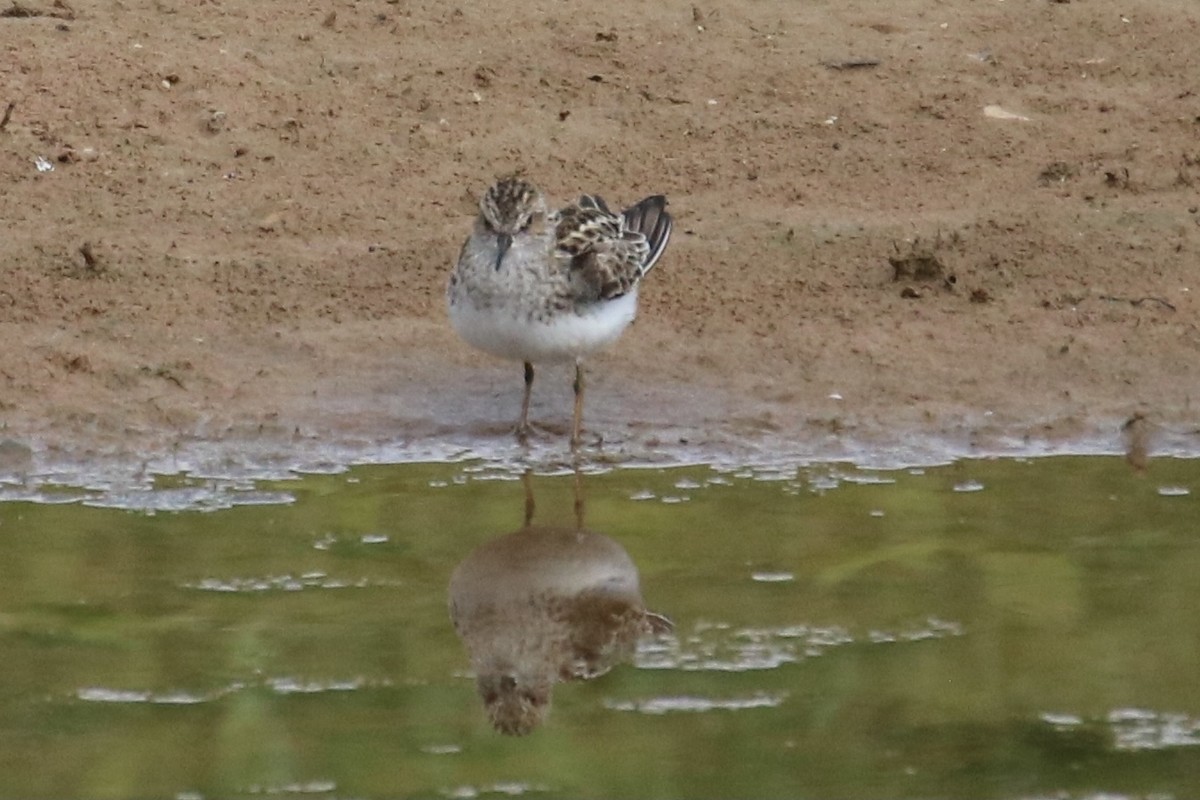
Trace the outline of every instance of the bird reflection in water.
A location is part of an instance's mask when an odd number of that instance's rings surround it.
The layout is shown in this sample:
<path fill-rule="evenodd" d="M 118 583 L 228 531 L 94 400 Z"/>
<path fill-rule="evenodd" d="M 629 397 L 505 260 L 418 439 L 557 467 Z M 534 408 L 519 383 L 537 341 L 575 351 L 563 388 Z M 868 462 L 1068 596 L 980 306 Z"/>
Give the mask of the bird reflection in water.
<path fill-rule="evenodd" d="M 584 527 L 584 505 L 581 476 L 575 475 L 575 527 L 533 526 L 534 504 L 530 474 L 523 475 L 526 502 L 523 528 L 480 545 L 457 566 L 450 580 L 449 605 L 453 624 L 471 659 L 479 694 L 495 729 L 506 735 L 526 735 L 546 720 L 555 682 L 596 678 L 631 657 L 640 639 L 669 633 L 674 627 L 669 619 L 644 608 L 637 569 L 625 549 L 613 539 Z"/>

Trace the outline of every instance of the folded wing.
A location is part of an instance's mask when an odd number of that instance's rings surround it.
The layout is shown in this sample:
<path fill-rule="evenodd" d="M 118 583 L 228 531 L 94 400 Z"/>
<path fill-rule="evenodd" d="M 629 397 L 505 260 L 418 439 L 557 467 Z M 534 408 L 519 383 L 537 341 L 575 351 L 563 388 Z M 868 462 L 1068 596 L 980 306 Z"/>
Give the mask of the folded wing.
<path fill-rule="evenodd" d="M 557 252 L 567 260 L 571 280 L 577 291 L 577 299 L 583 303 L 614 299 L 628 293 L 658 260 L 665 248 L 670 235 L 672 220 L 666 210 L 667 200 L 661 195 L 649 197 L 622 212 L 619 216 L 612 213 L 600 196 L 583 195 L 578 203 L 561 210 L 556 228 Z"/>

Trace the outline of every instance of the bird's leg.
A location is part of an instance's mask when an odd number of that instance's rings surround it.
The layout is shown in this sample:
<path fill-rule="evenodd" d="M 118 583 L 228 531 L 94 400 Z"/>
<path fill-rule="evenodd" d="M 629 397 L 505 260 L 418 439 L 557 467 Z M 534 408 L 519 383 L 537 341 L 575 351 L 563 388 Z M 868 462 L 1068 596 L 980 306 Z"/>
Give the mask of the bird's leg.
<path fill-rule="evenodd" d="M 533 493 L 532 484 L 531 470 L 527 469 L 522 475 L 522 481 L 525 497 L 524 520 L 524 526 L 528 528 L 531 523 L 535 512 L 535 501 Z"/>
<path fill-rule="evenodd" d="M 525 386 L 520 419 L 516 432 L 518 437 L 523 440 L 528 434 L 530 430 L 528 422 L 528 415 L 531 398 L 531 392 L 534 379 L 534 369 L 531 362 L 526 361 L 524 364 L 524 384 Z"/>
<path fill-rule="evenodd" d="M 576 362 L 575 378 L 573 386 L 575 397 L 571 445 L 573 449 L 577 448 L 581 439 L 581 431 L 585 384 L 582 363 L 578 358 Z"/>
<path fill-rule="evenodd" d="M 574 509 L 576 520 L 576 526 L 578 530 L 584 529 L 585 511 L 585 500 L 583 488 L 582 477 L 578 464 L 576 464 L 574 471 Z"/>

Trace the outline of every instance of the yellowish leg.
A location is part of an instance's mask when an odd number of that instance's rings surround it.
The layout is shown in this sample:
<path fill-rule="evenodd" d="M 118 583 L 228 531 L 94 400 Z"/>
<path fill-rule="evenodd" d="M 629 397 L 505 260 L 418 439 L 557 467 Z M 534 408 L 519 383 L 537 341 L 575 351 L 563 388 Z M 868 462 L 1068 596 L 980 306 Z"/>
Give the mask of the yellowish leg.
<path fill-rule="evenodd" d="M 520 419 L 517 429 L 517 435 L 520 439 L 524 439 L 528 434 L 530 430 L 528 419 L 528 415 L 531 399 L 531 392 L 534 379 L 534 369 L 532 363 L 528 362 L 524 362 L 524 382 L 525 386 Z"/>
<path fill-rule="evenodd" d="M 581 432 L 584 397 L 584 375 L 581 361 L 577 360 L 576 365 L 575 378 L 573 386 L 575 397 L 571 443 L 572 449 L 578 448 L 581 438 Z"/>

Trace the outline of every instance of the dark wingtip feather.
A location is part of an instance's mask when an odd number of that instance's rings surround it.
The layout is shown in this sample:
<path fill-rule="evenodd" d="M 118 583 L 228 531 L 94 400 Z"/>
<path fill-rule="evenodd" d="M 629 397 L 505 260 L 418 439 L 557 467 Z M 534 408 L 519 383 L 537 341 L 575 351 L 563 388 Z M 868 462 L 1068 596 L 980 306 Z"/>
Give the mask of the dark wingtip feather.
<path fill-rule="evenodd" d="M 607 214 L 611 214 L 611 212 L 603 199 L 597 195 L 588 195 L 586 194 L 581 196 L 578 205 L 583 208 L 595 208 Z"/>
<path fill-rule="evenodd" d="M 672 228 L 672 218 L 666 210 L 667 200 L 664 195 L 655 195 L 644 199 L 622 213 L 628 229 L 637 231 L 645 235 L 649 246 L 649 251 L 642 267 L 643 274 L 652 268 L 665 250 Z"/>

